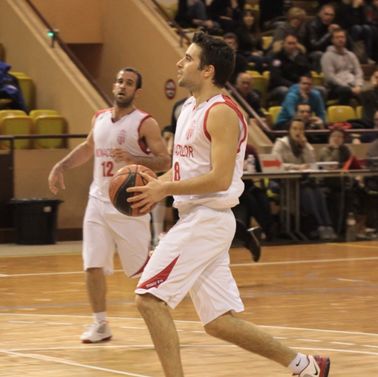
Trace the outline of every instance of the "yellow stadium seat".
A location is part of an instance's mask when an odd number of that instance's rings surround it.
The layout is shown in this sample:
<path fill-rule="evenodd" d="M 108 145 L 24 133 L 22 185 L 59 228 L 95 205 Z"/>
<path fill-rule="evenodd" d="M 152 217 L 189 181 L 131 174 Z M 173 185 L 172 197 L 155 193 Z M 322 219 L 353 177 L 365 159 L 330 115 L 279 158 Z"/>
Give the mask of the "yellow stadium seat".
<path fill-rule="evenodd" d="M 248 70 L 247 73 L 254 78 L 257 77 L 261 77 L 262 75 L 261 76 L 260 72 L 253 70 Z"/>
<path fill-rule="evenodd" d="M 267 78 L 269 81 L 270 77 L 270 71 L 264 71 L 262 74 L 262 76 Z"/>
<path fill-rule="evenodd" d="M 270 49 L 269 48 L 271 45 L 273 40 L 273 36 L 262 36 L 262 46 L 264 50 Z"/>
<path fill-rule="evenodd" d="M 282 107 L 280 106 L 271 106 L 273 107 L 269 107 L 268 112 L 271 118 L 272 124 L 275 124 L 277 120 L 277 119 Z"/>
<path fill-rule="evenodd" d="M 10 74 L 16 77 L 16 78 L 21 77 L 28 77 L 28 75 L 23 72 L 17 71 L 9 71 L 9 75 Z"/>
<path fill-rule="evenodd" d="M 266 97 L 268 88 L 268 84 L 269 80 L 258 72 L 256 71 L 247 71 L 248 74 L 250 74 L 253 80 L 253 84 L 252 85 L 253 89 L 259 92 L 261 96 L 261 102 L 264 104 Z"/>
<path fill-rule="evenodd" d="M 362 119 L 363 111 L 363 110 L 362 106 L 357 106 L 355 110 L 356 110 L 356 115 L 358 119 Z"/>
<path fill-rule="evenodd" d="M 22 110 L 4 109 L 5 110 L 0 110 L 0 120 L 5 117 L 10 116 L 17 115 L 21 115 L 26 116 L 27 114 Z"/>
<path fill-rule="evenodd" d="M 353 107 L 349 106 L 335 105 L 337 106 L 329 106 L 327 110 L 327 112 L 328 122 L 332 123 L 337 122 L 344 122 L 350 119 L 352 119 L 356 118 L 356 115 Z"/>
<path fill-rule="evenodd" d="M 31 134 L 33 123 L 32 119 L 26 115 L 10 115 L 5 117 L 0 120 L 0 135 L 14 135 L 12 136 L 21 135 L 27 135 Z M 15 140 L 14 145 L 16 149 L 26 149 L 30 148 L 30 140 L 28 139 Z M 10 141 L 2 141 L 0 144 L 0 149 L 6 149 L 10 147 Z"/>
<path fill-rule="evenodd" d="M 40 116 L 47 115 L 59 115 L 58 111 L 51 109 L 36 109 L 31 111 L 30 110 L 29 116 L 34 119 Z"/>
<path fill-rule="evenodd" d="M 61 116 L 57 115 L 40 115 L 34 119 L 34 133 L 42 135 L 45 134 L 65 134 L 67 131 L 67 123 L 66 119 Z M 66 148 L 66 139 L 52 138 L 48 138 L 46 139 L 35 139 L 34 144 L 35 148 Z"/>
<path fill-rule="evenodd" d="M 311 74 L 314 87 L 315 86 L 322 86 L 324 83 L 324 77 L 323 73 L 319 73 L 315 71 L 311 71 Z"/>

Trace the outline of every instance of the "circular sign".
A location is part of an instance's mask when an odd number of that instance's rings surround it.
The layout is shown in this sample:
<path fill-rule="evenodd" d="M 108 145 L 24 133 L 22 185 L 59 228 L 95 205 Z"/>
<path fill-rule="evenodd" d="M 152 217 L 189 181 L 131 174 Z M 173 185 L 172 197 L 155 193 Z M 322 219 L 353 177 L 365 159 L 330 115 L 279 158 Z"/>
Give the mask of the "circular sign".
<path fill-rule="evenodd" d="M 175 97 L 176 93 L 176 84 L 173 79 L 169 79 L 165 82 L 164 91 L 165 89 L 165 94 L 168 99 L 172 99 Z"/>

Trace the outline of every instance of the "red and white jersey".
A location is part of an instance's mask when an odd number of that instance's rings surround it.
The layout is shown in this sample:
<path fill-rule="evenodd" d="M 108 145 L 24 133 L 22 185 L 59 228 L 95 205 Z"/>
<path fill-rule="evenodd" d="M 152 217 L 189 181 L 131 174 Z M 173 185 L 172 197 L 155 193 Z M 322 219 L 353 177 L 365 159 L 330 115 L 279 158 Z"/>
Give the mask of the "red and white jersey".
<path fill-rule="evenodd" d="M 238 149 L 233 176 L 231 184 L 227 190 L 223 191 L 200 195 L 182 195 L 174 196 L 174 206 L 180 209 L 187 206 L 200 204 L 215 209 L 224 209 L 233 207 L 239 203 L 239 197 L 244 189 L 244 184 L 242 180 L 243 170 L 243 164 L 247 138 L 247 127 L 245 119 L 235 103 L 227 96 L 219 94 L 196 107 L 196 102 L 194 97 L 190 97 L 184 104 L 180 115 L 178 119 L 174 143 L 172 169 L 172 174 L 173 180 L 184 180 L 206 174 L 212 169 L 211 162 L 211 138 L 207 130 L 207 119 L 210 109 L 219 104 L 226 104 L 238 114 L 240 132 Z"/>
<path fill-rule="evenodd" d="M 150 115 L 137 109 L 114 122 L 112 119 L 112 108 L 96 112 L 93 130 L 94 146 L 94 162 L 93 179 L 89 193 L 92 196 L 104 201 L 110 201 L 108 193 L 108 189 L 110 180 L 117 170 L 126 165 L 124 162 L 115 162 L 111 156 L 112 150 L 116 148 L 124 149 L 129 153 L 135 156 L 147 156 L 151 155 L 146 143 L 140 136 L 140 128 L 142 124 Z"/>

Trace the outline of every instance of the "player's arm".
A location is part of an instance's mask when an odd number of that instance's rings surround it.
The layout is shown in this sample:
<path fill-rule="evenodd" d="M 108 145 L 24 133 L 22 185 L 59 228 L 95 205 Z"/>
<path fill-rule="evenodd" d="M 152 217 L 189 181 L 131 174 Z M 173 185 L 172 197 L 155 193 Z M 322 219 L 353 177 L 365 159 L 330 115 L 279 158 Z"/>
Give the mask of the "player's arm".
<path fill-rule="evenodd" d="M 93 132 L 93 127 L 91 131 L 85 141 L 77 146 L 66 156 L 61 160 L 54 165 L 49 174 L 48 178 L 48 182 L 49 188 L 52 193 L 57 194 L 59 187 L 65 189 L 63 174 L 64 171 L 82 165 L 92 158 L 93 154 L 94 147 Z M 93 126 L 95 119 L 94 117 L 92 120 L 92 126 Z"/>
<path fill-rule="evenodd" d="M 127 164 L 141 164 L 155 171 L 166 171 L 170 166 L 170 157 L 167 148 L 161 135 L 161 131 L 159 126 L 155 119 L 151 118 L 147 118 L 142 124 L 140 131 L 140 135 L 145 141 L 153 156 L 135 156 L 120 148 L 113 150 L 112 157 L 118 162 L 123 161 Z"/>
<path fill-rule="evenodd" d="M 231 183 L 234 170 L 240 132 L 238 118 L 235 112 L 226 105 L 217 105 L 209 113 L 207 124 L 207 130 L 211 138 L 211 170 L 206 174 L 185 180 L 165 181 L 147 178 L 149 182 L 146 186 L 127 189 L 131 192 L 141 192 L 128 200 L 131 202 L 135 202 L 134 206 L 148 208 L 154 203 L 169 195 L 179 195 L 202 194 L 227 190 Z"/>

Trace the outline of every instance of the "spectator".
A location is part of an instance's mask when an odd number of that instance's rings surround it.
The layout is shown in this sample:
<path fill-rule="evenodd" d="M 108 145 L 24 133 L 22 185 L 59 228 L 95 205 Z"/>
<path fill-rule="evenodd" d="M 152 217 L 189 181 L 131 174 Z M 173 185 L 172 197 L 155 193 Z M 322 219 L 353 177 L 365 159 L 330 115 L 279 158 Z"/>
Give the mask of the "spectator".
<path fill-rule="evenodd" d="M 9 99 L 10 103 L 6 105 L 7 108 L 12 109 L 18 109 L 27 112 L 28 110 L 25 104 L 23 96 L 16 77 L 10 74 L 9 71 L 11 67 L 10 65 L 4 62 L 0 61 L 0 99 Z"/>
<path fill-rule="evenodd" d="M 264 114 L 262 110 L 260 100 L 260 96 L 257 91 L 253 89 L 253 79 L 251 75 L 245 72 L 242 72 L 238 74 L 235 86 L 236 89 L 243 98 L 249 105 L 260 117 L 264 117 Z"/>
<path fill-rule="evenodd" d="M 361 92 L 361 100 L 363 112 L 362 113 L 362 117 L 365 122 L 369 128 L 374 127 L 373 122 L 374 115 L 378 109 L 378 68 L 372 75 L 370 81 L 370 87 L 366 90 Z"/>
<path fill-rule="evenodd" d="M 235 84 L 236 78 L 240 72 L 244 72 L 247 71 L 248 67 L 248 63 L 245 57 L 239 52 L 239 48 L 238 39 L 235 33 L 226 33 L 223 38 L 226 43 L 235 53 L 235 63 L 234 70 L 231 76 L 229 81 L 233 84 Z"/>
<path fill-rule="evenodd" d="M 262 73 L 269 65 L 270 58 L 264 55 L 263 51 L 262 40 L 258 24 L 258 13 L 248 8 L 243 11 L 242 17 L 235 25 L 235 34 L 237 35 L 239 43 L 239 50 L 241 54 L 243 54 L 249 63 L 254 63 L 254 69 Z"/>
<path fill-rule="evenodd" d="M 324 74 L 325 82 L 328 86 L 330 90 L 329 94 L 329 98 L 333 98 L 337 99 L 340 105 L 349 105 L 352 98 L 359 100 L 359 97 L 363 83 L 363 73 L 359 61 L 354 53 L 346 49 L 346 32 L 341 29 L 332 31 L 332 46 L 329 46 L 321 59 L 322 70 Z"/>
<path fill-rule="evenodd" d="M 306 40 L 306 28 L 305 24 L 306 14 L 305 10 L 298 7 L 293 7 L 288 10 L 287 16 L 287 22 L 282 23 L 276 28 L 274 32 L 273 37 L 274 42 L 285 40 L 285 36 L 289 34 L 294 35 L 297 37 L 299 43 L 303 46 L 305 46 Z"/>
<path fill-rule="evenodd" d="M 275 129 L 286 129 L 290 121 L 297 113 L 297 106 L 300 104 L 308 104 L 310 112 L 306 129 L 311 127 L 313 130 L 312 124 L 316 125 L 315 129 L 323 128 L 326 121 L 326 113 L 324 101 L 319 91 L 313 88 L 312 87 L 312 80 L 311 76 L 301 76 L 299 84 L 295 84 L 291 86 L 282 104 L 281 112 L 279 113 Z M 312 117 L 312 113 L 315 113 L 316 117 Z"/>
<path fill-rule="evenodd" d="M 304 124 L 301 119 L 295 118 L 290 122 L 289 135 L 282 138 L 278 138 L 273 146 L 272 153 L 278 156 L 283 162 L 285 170 L 291 170 L 302 171 L 310 168 L 316 161 L 313 147 L 307 141 L 304 132 Z M 301 182 L 300 195 L 300 205 L 304 214 L 312 216 L 316 222 L 318 237 L 323 240 L 333 240 L 337 238 L 332 226 L 332 224 L 325 198 L 323 193 L 317 184 L 314 180 L 304 178 Z"/>
<path fill-rule="evenodd" d="M 319 161 L 326 162 L 338 162 L 338 167 L 342 168 L 352 155 L 352 153 L 345 143 L 345 131 L 341 128 L 335 127 L 330 131 L 329 136 L 329 144 L 321 149 L 319 153 Z"/>
<path fill-rule="evenodd" d="M 306 46 L 309 54 L 309 58 L 312 64 L 312 69 L 317 72 L 320 72 L 321 70 L 320 60 L 322 55 L 326 50 L 328 46 L 332 43 L 331 41 L 332 31 L 340 27 L 334 23 L 335 14 L 335 10 L 333 6 L 329 4 L 322 6 L 316 17 L 307 24 L 307 42 Z"/>
<path fill-rule="evenodd" d="M 268 100 L 270 105 L 280 105 L 284 99 L 291 85 L 298 83 L 301 76 L 310 74 L 311 67 L 309 62 L 301 47 L 298 45 L 298 39 L 295 35 L 289 34 L 283 39 L 282 50 L 274 54 L 272 58 Z"/>
<path fill-rule="evenodd" d="M 337 8 L 336 17 L 337 22 L 351 37 L 354 43 L 358 41 L 363 41 L 365 50 L 365 54 L 362 52 L 359 59 L 364 60 L 363 55 L 367 55 L 370 59 L 373 55 L 373 35 L 371 26 L 368 23 L 366 15 L 366 7 L 364 4 L 364 0 L 342 0 Z"/>

